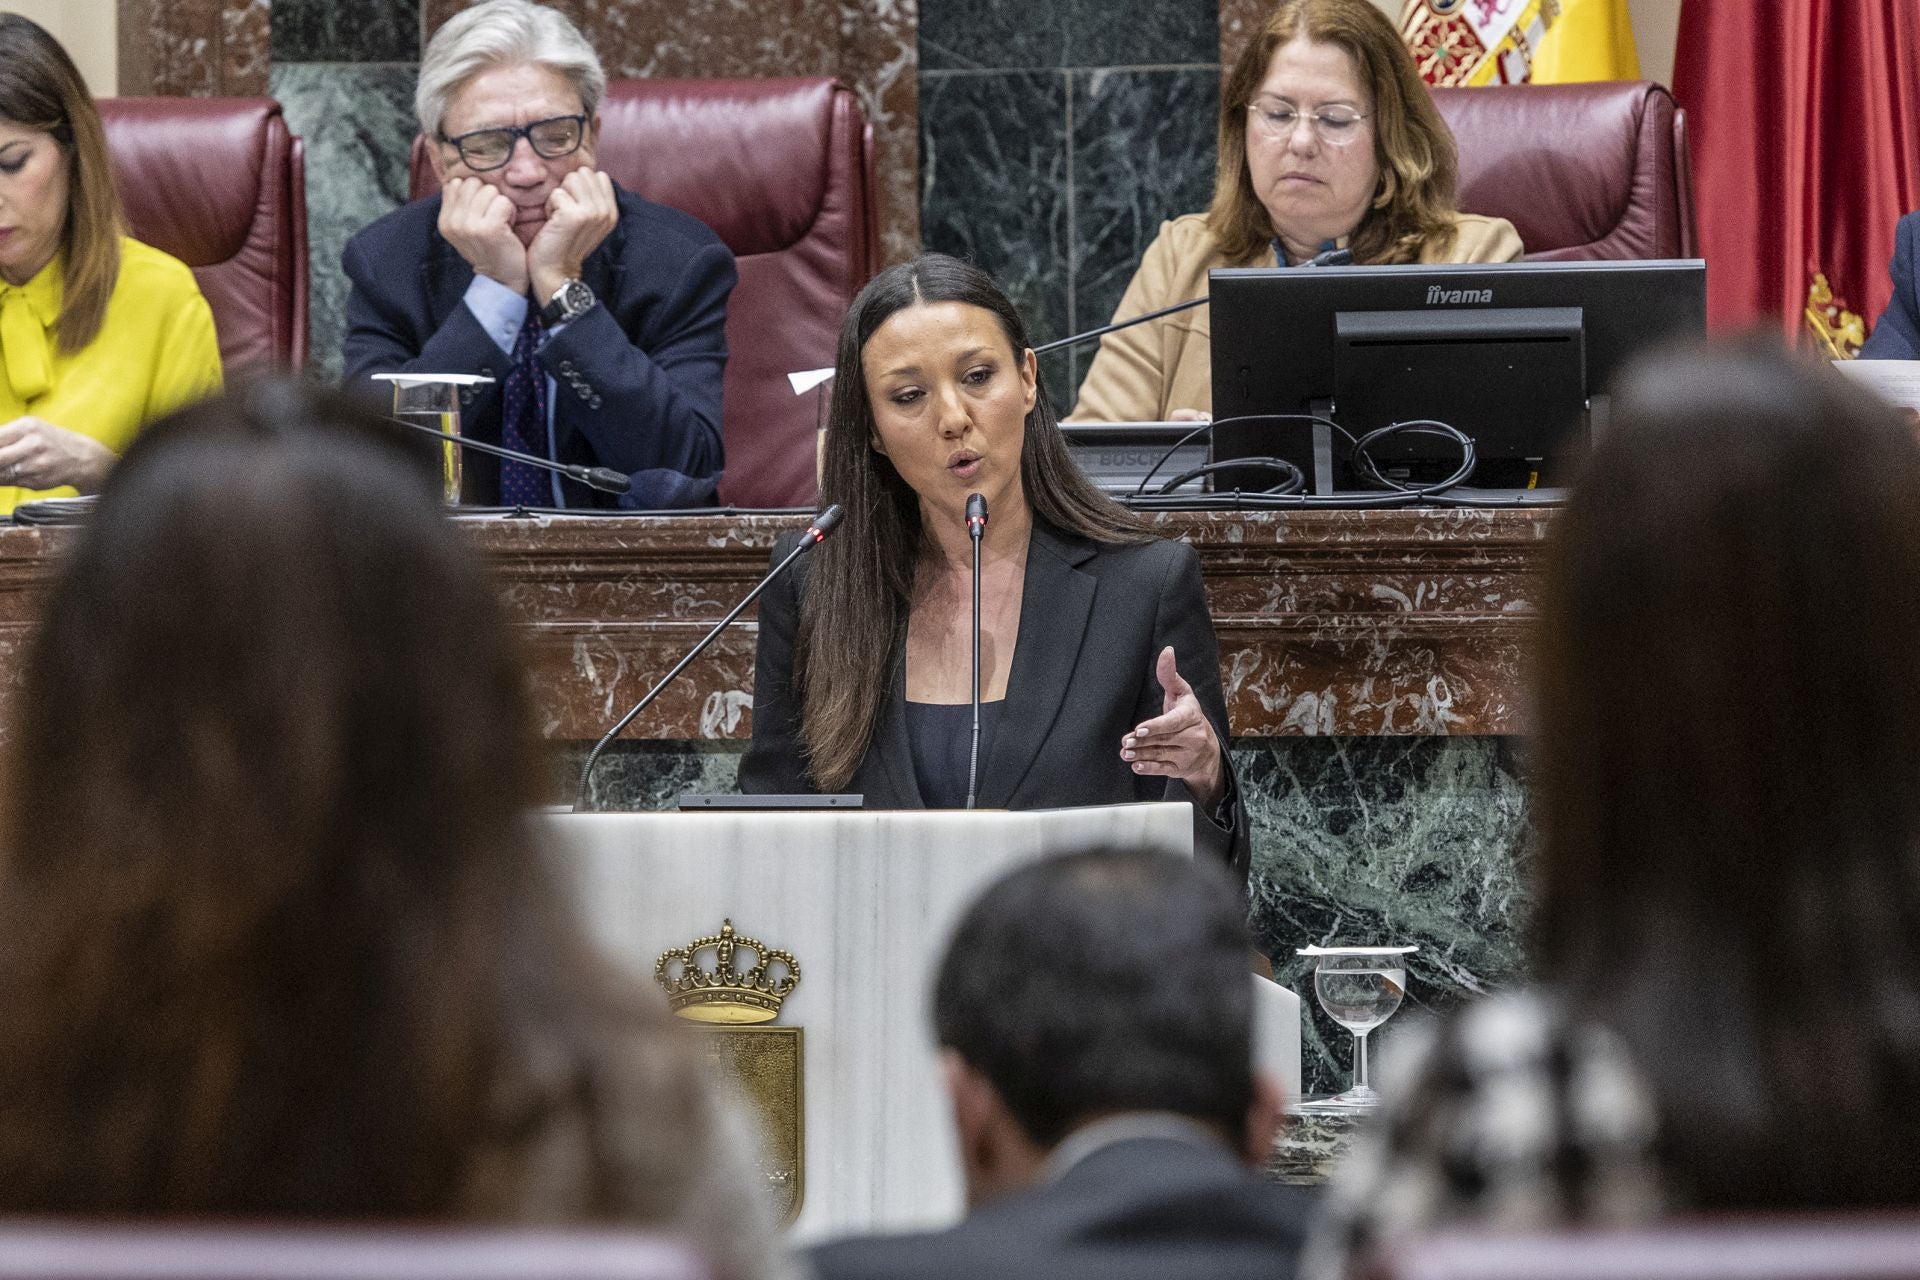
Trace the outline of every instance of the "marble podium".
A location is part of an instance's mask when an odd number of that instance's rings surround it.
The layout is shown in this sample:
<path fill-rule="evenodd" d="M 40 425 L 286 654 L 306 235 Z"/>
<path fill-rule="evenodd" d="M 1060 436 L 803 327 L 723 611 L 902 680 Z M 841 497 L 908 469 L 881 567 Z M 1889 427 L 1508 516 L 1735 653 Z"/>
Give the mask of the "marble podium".
<path fill-rule="evenodd" d="M 784 1005 L 778 1022 L 804 1028 L 804 1197 L 793 1232 L 802 1243 L 850 1232 L 934 1227 L 957 1219 L 964 1200 L 926 1011 L 933 970 L 959 915 L 987 884 L 1014 865 L 1054 852 L 1109 841 L 1191 855 L 1190 808 L 1183 803 L 1024 812 L 712 812 L 549 815 L 545 821 L 561 867 L 599 945 L 639 980 L 651 983 L 660 954 L 719 931 L 722 920 L 797 959 L 802 978 Z M 1291 1092 L 1299 1089 L 1299 1002 L 1292 993 L 1261 978 L 1256 1052 Z"/>

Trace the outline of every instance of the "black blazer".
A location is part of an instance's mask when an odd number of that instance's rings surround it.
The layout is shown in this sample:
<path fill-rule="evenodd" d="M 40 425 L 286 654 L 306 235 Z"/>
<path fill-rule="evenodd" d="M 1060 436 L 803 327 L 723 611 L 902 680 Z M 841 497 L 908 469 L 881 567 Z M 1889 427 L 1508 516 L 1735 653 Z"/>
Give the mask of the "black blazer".
<path fill-rule="evenodd" d="M 1916 252 L 1915 239 L 1920 236 L 1920 213 L 1908 213 L 1897 224 L 1895 254 L 1889 267 L 1894 293 L 1859 354 L 1863 359 L 1920 359 L 1920 253 Z"/>
<path fill-rule="evenodd" d="M 1238 1163 L 1224 1147 L 1205 1147 L 1173 1139 L 1142 1137 L 1095 1150 L 1053 1182 L 1012 1193 L 981 1208 L 956 1227 L 942 1232 L 840 1241 L 816 1248 L 809 1257 L 819 1280 L 1187 1280 L 1290 1280 L 1303 1233 L 1306 1201 L 1300 1189 L 1264 1182 Z"/>
<path fill-rule="evenodd" d="M 616 188 L 620 222 L 583 265 L 583 278 L 600 304 L 547 341 L 538 357 L 555 383 L 554 451 L 558 461 L 610 467 L 635 476 L 632 493 L 615 498 L 563 480 L 568 505 L 648 509 L 712 504 L 722 464 L 721 413 L 727 300 L 737 278 L 732 254 L 711 230 L 695 218 Z M 345 379 L 390 403 L 390 391 L 369 379 L 375 373 L 423 371 L 488 374 L 497 380 L 463 398 L 462 431 L 476 440 L 501 442 L 501 387 L 509 360 L 462 302 L 474 270 L 438 232 L 439 195 L 409 204 L 366 227 L 348 242 L 341 259 L 352 289 L 346 304 Z M 499 501 L 498 463 L 471 451 L 465 459 L 466 500 L 490 505 Z"/>
<path fill-rule="evenodd" d="M 1029 542 L 1019 629 L 1000 723 L 981 769 L 978 802 L 982 808 L 1033 809 L 1192 798 L 1180 781 L 1135 774 L 1119 755 L 1121 738 L 1134 726 L 1162 712 L 1163 696 L 1155 674 L 1157 654 L 1171 643 L 1180 673 L 1193 687 L 1223 746 L 1230 740 L 1216 645 L 1195 549 L 1183 543 L 1155 539 L 1137 544 L 1102 544 L 1063 533 L 1036 519 Z M 747 793 L 804 794 L 818 789 L 808 774 L 793 687 L 793 652 L 808 560 L 804 558 L 760 597 L 752 743 L 740 766 L 739 788 Z M 865 757 L 844 790 L 863 794 L 871 809 L 925 808 L 914 772 L 906 722 L 904 647 L 896 642 L 890 688 Z M 1249 832 L 1229 756 L 1224 763 L 1227 795 L 1214 815 L 1195 812 L 1195 845 L 1225 859 L 1243 878 L 1250 859 Z M 774 552 L 776 563 L 797 542 L 798 533 L 782 539 Z"/>

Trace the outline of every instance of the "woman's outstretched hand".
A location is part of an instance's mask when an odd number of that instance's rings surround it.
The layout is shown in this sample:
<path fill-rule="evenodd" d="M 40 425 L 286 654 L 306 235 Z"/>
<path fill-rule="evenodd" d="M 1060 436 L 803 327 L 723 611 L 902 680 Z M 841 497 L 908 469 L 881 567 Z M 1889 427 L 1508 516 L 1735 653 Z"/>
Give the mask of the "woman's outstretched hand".
<path fill-rule="evenodd" d="M 1143 722 L 1121 740 L 1121 755 L 1138 774 L 1181 778 L 1197 803 L 1210 812 L 1221 799 L 1223 784 L 1221 745 L 1190 684 L 1177 671 L 1174 649 L 1167 645 L 1158 656 L 1155 675 L 1163 690 L 1163 714 Z"/>

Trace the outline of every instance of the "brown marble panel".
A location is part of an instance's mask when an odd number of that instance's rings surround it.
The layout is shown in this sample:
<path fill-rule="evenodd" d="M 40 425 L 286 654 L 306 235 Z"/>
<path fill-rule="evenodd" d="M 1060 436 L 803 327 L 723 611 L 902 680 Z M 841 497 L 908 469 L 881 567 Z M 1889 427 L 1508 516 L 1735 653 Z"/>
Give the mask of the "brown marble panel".
<path fill-rule="evenodd" d="M 270 0 L 119 0 L 119 92 L 124 95 L 211 96 L 250 96 L 267 94 L 269 51 Z"/>
<path fill-rule="evenodd" d="M 1235 734 L 1244 736 L 1500 734 L 1519 731 L 1519 683 L 1538 552 L 1551 518 L 1546 512 L 1455 510 L 1447 511 L 1317 511 L 1257 515 L 1187 514 L 1160 517 L 1161 532 L 1193 541 L 1200 549 Z M 593 739 L 737 601 L 765 569 L 773 540 L 799 517 L 573 518 L 546 523 L 490 520 L 462 524 L 463 532 L 497 568 L 511 614 L 525 630 L 543 733 L 555 739 Z M 750 735 L 754 627 L 749 614 L 695 663 L 629 734 L 655 739 L 743 738 Z M 59 550 L 70 530 L 0 529 L 0 669 L 14 671 Z"/>
<path fill-rule="evenodd" d="M 917 72 L 918 0 L 692 0 L 670 5 L 634 5 L 623 0 L 554 0 L 595 44 L 610 77 L 765 77 L 803 75 L 835 75 L 854 89 L 874 127 L 880 228 L 888 261 L 911 257 L 919 248 Z M 466 4 L 464 0 L 423 0 L 424 28 L 430 33 Z"/>

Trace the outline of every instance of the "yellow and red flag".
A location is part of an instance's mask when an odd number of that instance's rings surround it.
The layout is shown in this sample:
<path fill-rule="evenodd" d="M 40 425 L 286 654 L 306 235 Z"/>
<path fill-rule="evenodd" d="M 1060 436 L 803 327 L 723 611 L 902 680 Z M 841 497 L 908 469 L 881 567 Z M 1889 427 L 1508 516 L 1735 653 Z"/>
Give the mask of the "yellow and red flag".
<path fill-rule="evenodd" d="M 1423 78 L 1435 85 L 1479 85 L 1501 83 L 1546 83 L 1639 78 L 1638 60 L 1626 0 L 1405 0 L 1400 23 L 1402 36 L 1414 53 Z"/>

